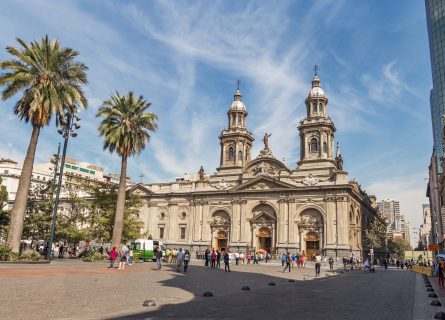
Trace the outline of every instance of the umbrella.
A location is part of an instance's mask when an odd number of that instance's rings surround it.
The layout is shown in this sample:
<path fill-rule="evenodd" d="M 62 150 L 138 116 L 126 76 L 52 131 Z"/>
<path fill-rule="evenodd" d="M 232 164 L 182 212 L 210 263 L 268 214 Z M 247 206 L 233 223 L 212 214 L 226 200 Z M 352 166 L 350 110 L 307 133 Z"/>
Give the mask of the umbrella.
<path fill-rule="evenodd" d="M 443 259 L 445 259 L 445 254 L 437 254 L 436 257 Z"/>
<path fill-rule="evenodd" d="M 260 253 L 266 253 L 266 250 L 262 249 L 258 249 L 257 252 Z"/>

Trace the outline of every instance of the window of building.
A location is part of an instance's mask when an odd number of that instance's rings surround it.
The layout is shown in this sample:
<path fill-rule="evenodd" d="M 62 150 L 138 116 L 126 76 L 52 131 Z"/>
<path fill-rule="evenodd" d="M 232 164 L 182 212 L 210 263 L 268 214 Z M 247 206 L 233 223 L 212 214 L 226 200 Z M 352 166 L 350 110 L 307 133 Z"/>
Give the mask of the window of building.
<path fill-rule="evenodd" d="M 243 158 L 243 156 L 242 151 L 239 151 L 238 154 L 238 160 L 242 160 Z"/>
<path fill-rule="evenodd" d="M 229 147 L 228 150 L 227 156 L 227 160 L 234 160 L 234 149 L 233 147 Z"/>
<path fill-rule="evenodd" d="M 325 152 L 326 154 L 327 150 L 327 143 L 325 142 L 323 142 L 323 152 Z"/>
<path fill-rule="evenodd" d="M 316 138 L 312 138 L 310 144 L 310 151 L 313 152 L 317 152 L 318 150 L 318 140 Z"/>
<path fill-rule="evenodd" d="M 159 238 L 162 239 L 164 238 L 164 227 L 160 227 L 159 230 Z"/>
<path fill-rule="evenodd" d="M 236 121 L 236 117 L 233 113 L 232 118 L 232 126 L 234 126 Z"/>
<path fill-rule="evenodd" d="M 238 116 L 238 125 L 241 126 L 242 124 L 242 118 L 240 114 Z"/>
<path fill-rule="evenodd" d="M 323 109 L 322 110 L 323 106 L 322 103 L 319 103 L 318 108 L 318 112 L 321 113 Z"/>
<path fill-rule="evenodd" d="M 186 229 L 185 227 L 181 227 L 180 230 L 180 239 L 183 240 L 185 239 L 185 233 Z"/>

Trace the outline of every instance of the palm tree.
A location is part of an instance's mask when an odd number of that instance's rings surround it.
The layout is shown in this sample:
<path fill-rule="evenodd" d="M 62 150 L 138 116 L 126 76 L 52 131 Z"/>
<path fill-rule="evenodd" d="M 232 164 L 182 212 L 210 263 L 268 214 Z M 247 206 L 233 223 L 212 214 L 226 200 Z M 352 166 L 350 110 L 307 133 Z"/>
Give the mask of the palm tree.
<path fill-rule="evenodd" d="M 13 110 L 19 119 L 31 124 L 33 128 L 18 187 L 12 213 L 8 236 L 8 245 L 14 252 L 18 252 L 22 235 L 25 210 L 29 191 L 36 148 L 41 128 L 49 124 L 53 115 L 62 115 L 72 112 L 77 106 L 87 108 L 87 101 L 80 86 L 87 83 L 86 71 L 88 68 L 82 63 L 73 61 L 78 56 L 78 52 L 68 48 L 61 48 L 59 40 L 50 40 L 46 35 L 40 42 L 36 40 L 29 44 L 17 37 L 20 48 L 7 47 L 6 51 L 12 55 L 12 59 L 0 62 L 0 69 L 8 71 L 0 74 L 0 85 L 5 87 L 1 94 L 4 101 L 18 93 L 22 93 Z"/>
<path fill-rule="evenodd" d="M 157 115 L 146 111 L 151 105 L 142 95 L 136 98 L 131 90 L 127 95 L 122 96 L 116 91 L 109 99 L 105 101 L 98 111 L 96 117 L 101 117 L 103 118 L 98 128 L 100 136 L 104 136 L 104 150 L 108 149 L 110 153 L 116 152 L 121 158 L 121 170 L 112 239 L 112 246 L 119 247 L 122 235 L 126 190 L 126 179 L 127 161 L 130 156 L 135 155 L 139 155 L 150 139 L 150 131 L 154 132 L 157 128 Z"/>

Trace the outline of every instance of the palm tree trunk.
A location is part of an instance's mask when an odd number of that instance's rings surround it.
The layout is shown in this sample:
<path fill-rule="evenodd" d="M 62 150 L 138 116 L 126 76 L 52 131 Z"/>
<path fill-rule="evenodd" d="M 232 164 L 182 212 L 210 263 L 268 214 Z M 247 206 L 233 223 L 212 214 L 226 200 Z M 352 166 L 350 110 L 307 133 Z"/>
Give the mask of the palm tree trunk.
<path fill-rule="evenodd" d="M 18 253 L 19 251 L 23 230 L 26 206 L 27 204 L 28 194 L 30 187 L 36 148 L 40 131 L 40 126 L 33 126 L 33 129 L 27 152 L 23 165 L 22 170 L 12 211 L 11 221 L 10 223 L 7 242 L 12 251 Z"/>
<path fill-rule="evenodd" d="M 122 158 L 120 179 L 117 200 L 116 210 L 113 230 L 112 243 L 112 247 L 114 246 L 117 248 L 119 248 L 122 236 L 124 215 L 125 202 L 126 190 L 126 179 L 127 159 L 124 155 Z"/>

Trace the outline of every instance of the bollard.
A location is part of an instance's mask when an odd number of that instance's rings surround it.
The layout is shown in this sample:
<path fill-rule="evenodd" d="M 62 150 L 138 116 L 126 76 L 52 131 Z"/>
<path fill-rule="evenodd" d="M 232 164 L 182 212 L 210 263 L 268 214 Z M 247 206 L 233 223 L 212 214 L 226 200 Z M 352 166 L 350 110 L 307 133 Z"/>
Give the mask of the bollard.
<path fill-rule="evenodd" d="M 429 292 L 434 292 L 434 289 L 432 288 L 427 288 L 426 291 Z"/>
<path fill-rule="evenodd" d="M 432 306 L 441 306 L 441 303 L 437 300 L 433 300 L 431 303 Z"/>
<path fill-rule="evenodd" d="M 146 300 L 143 302 L 143 306 L 147 307 L 152 306 L 156 306 L 156 304 L 154 300 Z"/>
<path fill-rule="evenodd" d="M 271 282 L 267 285 L 271 286 L 275 286 L 276 284 L 273 282 Z"/>
<path fill-rule="evenodd" d="M 251 290 L 250 289 L 250 287 L 246 286 L 243 286 L 241 289 L 245 291 Z"/>
<path fill-rule="evenodd" d="M 296 282 L 292 279 L 289 279 L 288 282 L 291 283 Z"/>
<path fill-rule="evenodd" d="M 437 312 L 434 317 L 434 319 L 445 319 L 445 313 L 443 312 Z"/>
<path fill-rule="evenodd" d="M 203 297 L 213 297 L 213 294 L 210 292 L 205 292 L 203 295 Z"/>
<path fill-rule="evenodd" d="M 427 295 L 429 296 L 427 297 L 433 298 L 437 298 L 438 297 L 436 293 L 431 293 Z"/>

